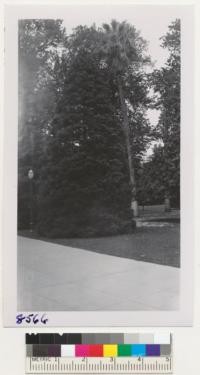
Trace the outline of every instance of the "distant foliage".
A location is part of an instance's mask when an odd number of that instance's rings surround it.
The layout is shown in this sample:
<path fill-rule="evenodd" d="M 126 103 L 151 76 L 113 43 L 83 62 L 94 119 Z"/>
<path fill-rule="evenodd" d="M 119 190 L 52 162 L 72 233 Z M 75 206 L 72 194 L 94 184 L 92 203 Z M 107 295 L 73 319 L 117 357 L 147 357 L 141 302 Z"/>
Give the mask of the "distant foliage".
<path fill-rule="evenodd" d="M 153 151 L 153 155 L 151 156 L 150 160 L 142 164 L 139 172 L 138 185 L 138 197 L 140 205 L 157 205 L 163 204 L 163 202 L 165 191 L 165 174 L 164 157 L 163 146 L 155 146 Z"/>
<path fill-rule="evenodd" d="M 177 19 L 169 26 L 167 34 L 161 38 L 162 42 L 162 47 L 169 50 L 169 56 L 165 65 L 165 66 L 158 70 L 155 70 L 152 76 L 152 82 L 154 90 L 157 95 L 155 106 L 161 111 L 157 131 L 164 144 L 163 149 L 163 181 L 165 193 L 172 201 L 173 205 L 180 206 L 180 98 L 181 52 L 181 42 L 180 38 L 181 32 L 180 20 Z"/>

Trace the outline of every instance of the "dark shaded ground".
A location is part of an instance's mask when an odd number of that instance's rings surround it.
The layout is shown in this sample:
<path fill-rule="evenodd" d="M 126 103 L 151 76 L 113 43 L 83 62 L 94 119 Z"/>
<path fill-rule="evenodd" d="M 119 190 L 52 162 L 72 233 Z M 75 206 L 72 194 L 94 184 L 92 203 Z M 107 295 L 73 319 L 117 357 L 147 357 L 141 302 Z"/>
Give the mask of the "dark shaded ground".
<path fill-rule="evenodd" d="M 155 226 L 151 227 L 145 226 L 136 229 L 135 233 L 121 235 L 96 238 L 86 238 L 82 239 L 78 238 L 55 239 L 51 239 L 40 237 L 28 231 L 20 231 L 20 235 L 42 240 L 49 242 L 61 244 L 67 246 L 80 248 L 95 252 L 126 258 L 176 267 L 180 267 L 180 224 L 178 223 L 179 219 L 179 212 L 173 211 L 170 213 L 163 213 L 162 206 L 155 206 L 153 207 L 149 207 L 142 212 L 141 213 L 141 219 L 151 225 L 151 222 L 157 222 L 161 224 L 166 221 L 167 225 L 161 226 Z"/>

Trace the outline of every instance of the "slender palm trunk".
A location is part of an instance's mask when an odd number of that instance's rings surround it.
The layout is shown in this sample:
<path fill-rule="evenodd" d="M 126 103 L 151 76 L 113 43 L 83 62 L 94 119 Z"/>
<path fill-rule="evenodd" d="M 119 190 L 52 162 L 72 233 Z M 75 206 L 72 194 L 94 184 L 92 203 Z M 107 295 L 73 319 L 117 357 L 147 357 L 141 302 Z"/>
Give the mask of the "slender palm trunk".
<path fill-rule="evenodd" d="M 169 174 L 169 170 L 168 172 L 169 166 L 168 168 L 169 158 L 168 148 L 167 146 L 169 134 L 168 133 L 168 127 L 166 122 L 165 120 L 164 133 L 164 155 L 165 171 L 165 175 L 168 176 Z M 167 180 L 165 183 L 165 189 L 164 204 L 164 208 L 165 212 L 169 212 L 171 210 L 170 193 L 169 183 Z"/>
<path fill-rule="evenodd" d="M 125 137 L 126 146 L 128 159 L 129 172 L 131 188 L 132 199 L 131 200 L 131 208 L 133 211 L 133 217 L 137 217 L 138 215 L 138 204 L 136 198 L 136 183 L 134 166 L 132 158 L 131 146 L 130 139 L 130 132 L 128 115 L 127 111 L 127 107 L 120 79 L 118 76 L 118 87 L 120 99 L 121 107 L 123 119 L 123 129 Z"/>

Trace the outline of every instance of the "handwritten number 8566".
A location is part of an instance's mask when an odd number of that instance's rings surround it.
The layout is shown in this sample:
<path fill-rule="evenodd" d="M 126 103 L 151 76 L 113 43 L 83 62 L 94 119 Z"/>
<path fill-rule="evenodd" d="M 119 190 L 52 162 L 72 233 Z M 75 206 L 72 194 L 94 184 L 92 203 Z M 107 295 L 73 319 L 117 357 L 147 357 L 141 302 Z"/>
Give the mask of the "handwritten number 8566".
<path fill-rule="evenodd" d="M 47 319 L 46 314 L 43 314 L 40 318 L 39 314 L 34 314 L 32 313 L 28 315 L 20 314 L 19 313 L 16 317 L 16 324 L 22 324 L 22 322 L 25 322 L 29 324 L 31 323 L 36 324 L 39 322 L 46 324 L 48 321 L 48 317 Z"/>

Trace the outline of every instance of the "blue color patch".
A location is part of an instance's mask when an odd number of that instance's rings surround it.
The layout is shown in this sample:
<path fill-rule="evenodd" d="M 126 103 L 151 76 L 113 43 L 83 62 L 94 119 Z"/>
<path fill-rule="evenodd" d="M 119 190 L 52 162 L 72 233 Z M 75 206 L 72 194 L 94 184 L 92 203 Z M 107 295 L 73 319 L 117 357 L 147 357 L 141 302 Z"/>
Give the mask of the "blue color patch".
<path fill-rule="evenodd" d="M 146 354 L 146 345 L 142 344 L 133 344 L 131 349 L 132 356 L 145 356 Z"/>

